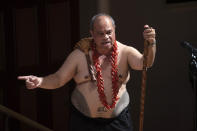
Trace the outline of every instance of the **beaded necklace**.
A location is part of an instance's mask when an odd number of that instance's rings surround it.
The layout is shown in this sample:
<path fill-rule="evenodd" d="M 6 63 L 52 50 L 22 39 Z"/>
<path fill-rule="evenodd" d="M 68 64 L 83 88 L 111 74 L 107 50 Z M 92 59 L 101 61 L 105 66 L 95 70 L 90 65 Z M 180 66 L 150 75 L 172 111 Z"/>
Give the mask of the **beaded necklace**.
<path fill-rule="evenodd" d="M 99 56 L 101 55 L 97 52 L 96 47 L 96 45 L 94 44 L 92 44 L 93 56 L 93 62 L 96 69 L 96 73 L 97 87 L 97 92 L 98 92 L 101 103 L 108 109 L 111 109 L 115 107 L 116 103 L 119 98 L 117 96 L 119 91 L 118 82 L 118 77 L 117 60 L 117 55 L 118 57 L 117 49 L 117 45 L 116 40 L 113 45 L 112 50 L 110 57 L 111 67 L 112 86 L 112 103 L 113 104 L 109 105 L 106 99 L 106 96 L 104 92 L 104 81 L 102 76 L 101 65 L 99 61 Z"/>

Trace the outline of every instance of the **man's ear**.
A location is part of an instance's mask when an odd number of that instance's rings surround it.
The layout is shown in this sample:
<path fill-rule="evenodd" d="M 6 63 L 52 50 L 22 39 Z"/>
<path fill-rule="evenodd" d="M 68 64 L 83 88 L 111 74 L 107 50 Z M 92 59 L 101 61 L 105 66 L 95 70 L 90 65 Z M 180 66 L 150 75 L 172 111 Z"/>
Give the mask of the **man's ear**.
<path fill-rule="evenodd" d="M 91 30 L 89 31 L 92 37 L 93 37 L 93 31 Z"/>

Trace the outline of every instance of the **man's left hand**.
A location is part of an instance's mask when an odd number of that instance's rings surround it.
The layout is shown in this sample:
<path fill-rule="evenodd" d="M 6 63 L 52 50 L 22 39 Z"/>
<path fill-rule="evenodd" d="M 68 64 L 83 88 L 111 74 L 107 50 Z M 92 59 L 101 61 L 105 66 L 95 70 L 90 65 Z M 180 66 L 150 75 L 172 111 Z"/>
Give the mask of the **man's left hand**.
<path fill-rule="evenodd" d="M 155 38 L 156 36 L 155 29 L 151 27 L 148 26 L 150 25 L 145 25 L 144 27 L 145 29 L 143 33 L 143 35 L 144 39 L 148 41 L 148 43 L 152 44 L 155 43 L 156 43 L 156 39 Z"/>

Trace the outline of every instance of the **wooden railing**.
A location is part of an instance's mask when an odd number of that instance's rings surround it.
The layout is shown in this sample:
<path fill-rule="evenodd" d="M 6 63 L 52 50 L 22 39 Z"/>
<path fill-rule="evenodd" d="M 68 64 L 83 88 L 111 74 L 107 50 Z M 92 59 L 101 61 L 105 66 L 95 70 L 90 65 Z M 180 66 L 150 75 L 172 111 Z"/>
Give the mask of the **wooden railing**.
<path fill-rule="evenodd" d="M 21 122 L 26 124 L 32 127 L 33 128 L 37 129 L 41 131 L 54 131 L 38 123 L 37 122 L 30 119 L 12 110 L 2 105 L 0 105 L 0 112 L 4 113 L 6 116 L 12 117 L 20 121 Z"/>

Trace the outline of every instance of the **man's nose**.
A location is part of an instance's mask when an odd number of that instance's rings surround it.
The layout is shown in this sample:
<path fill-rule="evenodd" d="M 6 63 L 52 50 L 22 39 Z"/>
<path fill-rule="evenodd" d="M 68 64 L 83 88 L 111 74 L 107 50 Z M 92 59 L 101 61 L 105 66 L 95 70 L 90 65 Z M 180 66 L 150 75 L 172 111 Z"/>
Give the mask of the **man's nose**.
<path fill-rule="evenodd" d="M 104 38 L 107 39 L 109 38 L 109 35 L 108 34 L 104 34 Z"/>

